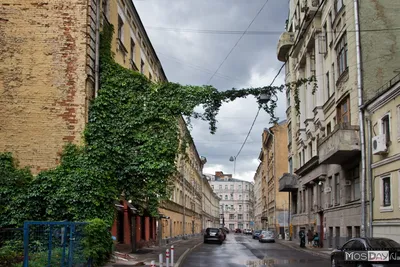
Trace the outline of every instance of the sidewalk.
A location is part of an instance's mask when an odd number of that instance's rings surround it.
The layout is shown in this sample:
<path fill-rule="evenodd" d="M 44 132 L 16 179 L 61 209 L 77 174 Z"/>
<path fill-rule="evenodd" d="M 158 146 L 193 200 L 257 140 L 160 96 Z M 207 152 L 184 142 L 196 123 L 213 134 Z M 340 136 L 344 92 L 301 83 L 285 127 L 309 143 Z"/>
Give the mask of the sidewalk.
<path fill-rule="evenodd" d="M 304 247 L 306 248 L 301 248 L 299 242 L 299 240 L 289 241 L 280 239 L 276 239 L 276 242 L 283 245 L 297 250 L 306 252 L 318 256 L 328 259 L 330 258 L 331 252 L 334 250 L 331 248 L 316 248 L 308 246 Z"/>
<path fill-rule="evenodd" d="M 174 267 L 179 267 L 180 264 L 189 252 L 194 248 L 203 243 L 203 236 L 198 236 L 185 240 L 181 239 L 167 245 L 150 247 L 141 249 L 134 253 L 125 254 L 123 253 L 115 253 L 117 258 L 114 262 L 110 262 L 103 267 L 111 267 L 134 266 L 150 266 L 151 261 L 155 261 L 157 267 L 159 264 L 159 254 L 163 254 L 163 262 L 165 267 L 165 255 L 166 249 L 171 250 L 171 245 L 175 246 L 174 247 Z"/>

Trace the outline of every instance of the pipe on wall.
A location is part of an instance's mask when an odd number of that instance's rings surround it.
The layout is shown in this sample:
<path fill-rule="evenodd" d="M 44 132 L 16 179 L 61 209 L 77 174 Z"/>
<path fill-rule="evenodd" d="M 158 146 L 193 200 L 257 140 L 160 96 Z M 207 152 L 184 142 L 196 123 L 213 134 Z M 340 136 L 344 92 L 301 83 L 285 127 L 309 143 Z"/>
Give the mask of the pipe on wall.
<path fill-rule="evenodd" d="M 364 112 L 362 108 L 363 104 L 363 90 L 361 62 L 361 53 L 360 36 L 359 13 L 359 9 L 358 0 L 354 0 L 355 31 L 356 41 L 356 50 L 357 72 L 357 85 L 358 97 L 359 117 L 360 133 L 361 161 L 361 224 L 361 237 L 365 237 L 366 223 L 366 157 L 365 138 L 364 133 L 365 131 Z"/>
<path fill-rule="evenodd" d="M 372 126 L 370 118 L 366 117 L 367 127 L 367 137 L 369 141 L 368 146 L 368 152 L 367 150 L 368 155 L 367 160 L 368 160 L 367 164 L 368 168 L 366 169 L 369 187 L 368 185 L 368 189 L 369 207 L 368 226 L 369 224 L 368 231 L 368 237 L 373 237 L 373 224 L 372 226 L 373 220 L 373 189 L 374 187 L 373 182 L 372 171 L 370 166 L 372 165 Z"/>

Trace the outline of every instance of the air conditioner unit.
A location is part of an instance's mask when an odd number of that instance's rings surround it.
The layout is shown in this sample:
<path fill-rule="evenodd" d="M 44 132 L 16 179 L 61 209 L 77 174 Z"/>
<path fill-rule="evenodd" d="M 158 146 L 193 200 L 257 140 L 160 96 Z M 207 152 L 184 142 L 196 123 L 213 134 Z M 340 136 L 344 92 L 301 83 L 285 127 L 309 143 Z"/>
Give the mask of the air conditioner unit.
<path fill-rule="evenodd" d="M 325 193 L 328 193 L 332 191 L 331 188 L 332 187 L 326 187 L 324 190 Z"/>
<path fill-rule="evenodd" d="M 377 155 L 384 154 L 387 152 L 386 139 L 386 135 L 384 134 L 380 134 L 382 135 L 378 135 L 372 138 L 372 151 L 374 155 Z"/>
<path fill-rule="evenodd" d="M 345 186 L 350 186 L 351 185 L 351 181 L 350 180 L 346 180 L 345 182 Z"/>

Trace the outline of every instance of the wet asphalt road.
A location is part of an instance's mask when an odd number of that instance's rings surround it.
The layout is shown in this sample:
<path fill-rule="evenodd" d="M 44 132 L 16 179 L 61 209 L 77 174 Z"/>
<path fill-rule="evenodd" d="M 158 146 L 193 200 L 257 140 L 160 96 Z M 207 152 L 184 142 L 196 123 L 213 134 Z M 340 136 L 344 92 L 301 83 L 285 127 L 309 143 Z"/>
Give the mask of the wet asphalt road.
<path fill-rule="evenodd" d="M 201 244 L 187 256 L 180 266 L 187 267 L 222 267 L 226 266 L 233 267 L 257 267 L 297 267 L 315 267 L 330 266 L 329 260 L 318 257 L 306 252 L 295 250 L 277 243 L 260 243 L 256 240 L 252 239 L 251 235 L 233 234 L 227 234 L 227 238 L 222 245 L 216 244 Z"/>

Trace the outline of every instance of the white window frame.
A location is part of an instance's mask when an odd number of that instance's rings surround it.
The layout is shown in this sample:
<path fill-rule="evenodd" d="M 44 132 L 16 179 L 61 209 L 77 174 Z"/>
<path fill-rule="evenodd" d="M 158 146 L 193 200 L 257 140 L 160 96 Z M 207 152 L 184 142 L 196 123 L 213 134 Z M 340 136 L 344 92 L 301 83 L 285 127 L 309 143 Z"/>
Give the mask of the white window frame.
<path fill-rule="evenodd" d="M 380 176 L 380 184 L 379 188 L 380 194 L 380 211 L 381 213 L 386 212 L 392 212 L 393 210 L 393 181 L 391 173 L 388 174 Z M 386 207 L 382 204 L 384 204 L 383 187 L 383 179 L 385 178 L 389 178 L 390 180 L 390 195 L 391 205 Z"/>
<path fill-rule="evenodd" d="M 383 119 L 384 117 L 388 116 L 389 120 L 389 130 L 390 140 L 391 142 L 393 138 L 392 131 L 392 126 L 391 113 L 390 111 L 384 114 L 384 115 L 380 117 L 379 122 L 379 128 L 380 134 L 384 134 Z"/>

